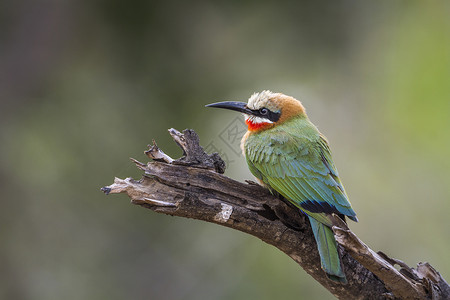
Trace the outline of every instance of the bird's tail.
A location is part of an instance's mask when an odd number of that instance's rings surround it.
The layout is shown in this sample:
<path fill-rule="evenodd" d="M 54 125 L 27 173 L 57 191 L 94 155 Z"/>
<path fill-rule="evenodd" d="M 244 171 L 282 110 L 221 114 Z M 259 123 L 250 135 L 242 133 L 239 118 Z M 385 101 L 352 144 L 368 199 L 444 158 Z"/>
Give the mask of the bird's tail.
<path fill-rule="evenodd" d="M 321 266 L 331 280 L 343 283 L 347 283 L 347 281 L 341 263 L 340 256 L 337 249 L 337 244 L 332 231 L 330 228 L 311 217 L 309 217 L 314 236 L 316 240 L 321 261 Z"/>

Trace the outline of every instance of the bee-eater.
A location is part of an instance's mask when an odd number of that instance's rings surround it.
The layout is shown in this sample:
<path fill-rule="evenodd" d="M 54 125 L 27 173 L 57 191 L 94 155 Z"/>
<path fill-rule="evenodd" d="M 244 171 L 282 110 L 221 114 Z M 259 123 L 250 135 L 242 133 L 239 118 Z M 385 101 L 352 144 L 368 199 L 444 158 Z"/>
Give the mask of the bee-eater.
<path fill-rule="evenodd" d="M 345 283 L 346 279 L 332 229 L 332 214 L 349 217 L 352 221 L 357 221 L 356 214 L 352 208 L 333 162 L 330 149 L 327 140 L 310 121 L 301 102 L 292 97 L 279 93 L 275 93 L 268 91 L 252 94 L 247 103 L 241 102 L 218 102 L 206 106 L 228 109 L 240 112 L 244 114 L 248 130 L 242 139 L 241 146 L 249 168 L 251 172 L 261 184 L 278 193 L 297 207 L 308 216 L 318 248 L 322 268 L 332 280 Z"/>

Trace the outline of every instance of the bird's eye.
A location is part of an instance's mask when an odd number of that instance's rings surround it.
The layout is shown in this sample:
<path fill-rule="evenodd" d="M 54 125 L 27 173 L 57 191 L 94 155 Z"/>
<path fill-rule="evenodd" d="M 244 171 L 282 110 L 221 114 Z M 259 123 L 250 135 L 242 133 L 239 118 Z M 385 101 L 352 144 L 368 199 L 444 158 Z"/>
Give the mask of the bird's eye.
<path fill-rule="evenodd" d="M 261 115 L 267 115 L 269 111 L 267 111 L 269 110 L 265 108 L 261 108 L 260 111 L 259 111 Z"/>

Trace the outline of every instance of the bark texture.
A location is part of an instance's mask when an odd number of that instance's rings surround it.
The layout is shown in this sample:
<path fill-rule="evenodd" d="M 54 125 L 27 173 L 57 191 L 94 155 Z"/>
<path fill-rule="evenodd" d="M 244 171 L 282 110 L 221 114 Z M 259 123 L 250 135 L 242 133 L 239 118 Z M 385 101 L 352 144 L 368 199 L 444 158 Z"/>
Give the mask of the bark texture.
<path fill-rule="evenodd" d="M 416 268 L 411 268 L 399 260 L 393 259 L 381 252 L 376 253 L 366 245 L 336 216 L 333 229 L 342 257 L 348 284 L 344 285 L 328 280 L 321 268 L 316 244 L 307 218 L 287 202 L 273 195 L 266 189 L 252 182 L 242 183 L 224 176 L 225 164 L 217 153 L 208 156 L 199 144 L 199 138 L 193 130 L 185 130 L 181 133 L 173 128 L 168 130 L 175 141 L 183 150 L 183 157 L 175 161 L 158 148 L 155 142 L 145 152 L 151 161 L 145 164 L 131 159 L 144 173 L 140 180 L 115 178 L 114 183 L 101 189 L 105 194 L 126 193 L 131 198 L 131 202 L 159 213 L 201 220 L 229 227 L 252 235 L 277 248 L 293 259 L 311 276 L 339 299 L 450 299 L 450 286 L 429 263 L 419 263 Z M 399 266 L 399 270 L 393 266 Z"/>

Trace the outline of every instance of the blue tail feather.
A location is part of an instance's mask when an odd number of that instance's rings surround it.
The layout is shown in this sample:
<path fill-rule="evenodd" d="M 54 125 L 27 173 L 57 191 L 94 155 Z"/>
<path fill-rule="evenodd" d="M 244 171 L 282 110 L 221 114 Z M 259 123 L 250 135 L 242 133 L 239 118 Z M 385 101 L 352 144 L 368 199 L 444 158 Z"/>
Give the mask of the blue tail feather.
<path fill-rule="evenodd" d="M 322 269 L 326 272 L 328 277 L 332 280 L 340 282 L 345 283 L 347 282 L 341 263 L 340 257 L 337 248 L 337 244 L 335 240 L 334 235 L 331 229 L 327 226 L 319 222 L 310 216 L 309 218 L 314 235 L 316 240 L 319 253 L 321 261 L 321 265 Z"/>

